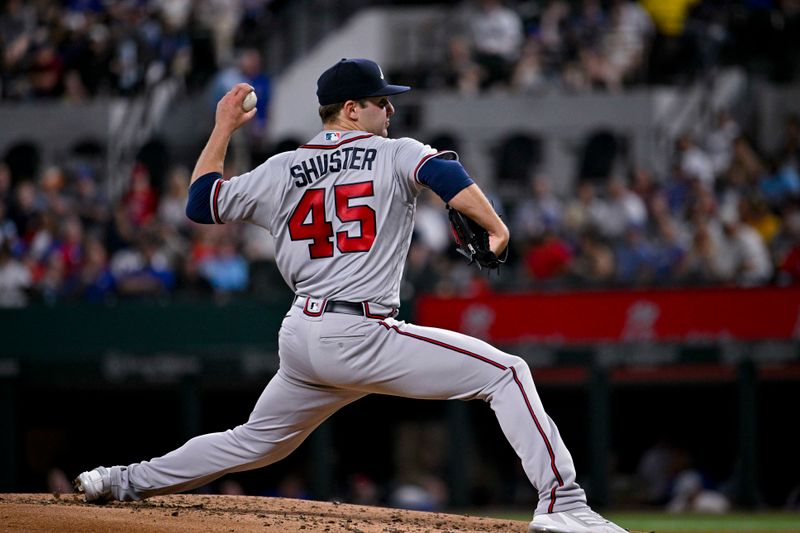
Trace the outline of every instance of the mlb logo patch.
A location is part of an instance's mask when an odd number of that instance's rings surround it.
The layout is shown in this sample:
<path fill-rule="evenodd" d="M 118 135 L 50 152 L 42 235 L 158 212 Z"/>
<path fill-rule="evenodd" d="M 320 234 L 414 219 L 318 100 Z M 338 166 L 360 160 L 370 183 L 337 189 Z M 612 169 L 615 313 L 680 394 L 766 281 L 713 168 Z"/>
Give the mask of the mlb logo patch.
<path fill-rule="evenodd" d="M 304 313 L 309 316 L 316 317 L 321 316 L 324 311 L 325 307 L 326 301 L 325 299 L 316 299 L 308 297 L 305 303 L 304 309 Z"/>
<path fill-rule="evenodd" d="M 341 134 L 340 132 L 326 132 L 325 135 L 325 140 L 328 141 L 336 141 L 340 140 Z"/>

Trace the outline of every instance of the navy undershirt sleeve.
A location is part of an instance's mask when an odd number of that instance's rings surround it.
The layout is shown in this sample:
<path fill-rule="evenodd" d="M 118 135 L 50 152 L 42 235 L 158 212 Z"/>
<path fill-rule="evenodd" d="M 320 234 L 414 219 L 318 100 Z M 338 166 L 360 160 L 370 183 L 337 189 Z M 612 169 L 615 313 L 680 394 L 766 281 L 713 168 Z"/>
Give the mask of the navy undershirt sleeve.
<path fill-rule="evenodd" d="M 210 204 L 211 191 L 214 183 L 223 176 L 216 172 L 211 172 L 201 176 L 190 185 L 186 209 L 186 214 L 188 218 L 195 222 L 203 224 L 214 224 Z"/>
<path fill-rule="evenodd" d="M 418 172 L 417 177 L 418 181 L 426 185 L 431 189 L 447 203 L 460 191 L 474 183 L 463 167 L 458 161 L 452 160 L 446 160 L 434 157 L 425 162 Z"/>

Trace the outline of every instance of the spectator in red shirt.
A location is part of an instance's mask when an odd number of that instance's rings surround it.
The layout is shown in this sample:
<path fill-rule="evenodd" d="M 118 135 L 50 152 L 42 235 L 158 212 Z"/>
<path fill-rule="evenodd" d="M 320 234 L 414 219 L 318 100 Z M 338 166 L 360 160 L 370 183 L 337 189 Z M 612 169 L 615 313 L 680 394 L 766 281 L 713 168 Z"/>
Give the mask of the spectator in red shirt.
<path fill-rule="evenodd" d="M 542 236 L 529 250 L 525 256 L 525 264 L 527 272 L 534 280 L 543 281 L 551 281 L 561 277 L 566 272 L 573 257 L 572 251 L 566 242 L 561 239 L 553 230 L 547 229 Z"/>
<path fill-rule="evenodd" d="M 797 244 L 785 255 L 779 266 L 779 278 L 781 282 L 788 284 L 796 284 L 800 283 L 800 244 Z"/>
<path fill-rule="evenodd" d="M 137 164 L 133 170 L 130 189 L 126 194 L 122 202 L 126 208 L 128 214 L 135 225 L 140 227 L 145 225 L 153 216 L 157 212 L 158 198 L 157 194 L 151 184 L 149 172 L 145 166 L 141 164 Z"/>

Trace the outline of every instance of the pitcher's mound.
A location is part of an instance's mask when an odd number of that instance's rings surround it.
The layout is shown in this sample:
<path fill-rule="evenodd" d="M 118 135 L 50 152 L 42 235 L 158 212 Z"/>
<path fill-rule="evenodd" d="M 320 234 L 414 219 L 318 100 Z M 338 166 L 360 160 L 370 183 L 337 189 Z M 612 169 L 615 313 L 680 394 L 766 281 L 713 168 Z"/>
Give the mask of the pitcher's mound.
<path fill-rule="evenodd" d="M 525 533 L 527 522 L 492 519 L 479 517 L 409 511 L 365 506 L 265 497 L 202 495 L 176 495 L 151 498 L 143 502 L 127 503 L 111 503 L 99 506 L 84 503 L 81 496 L 72 493 L 58 496 L 46 494 L 1 494 L 0 499 L 0 530 L 11 532 L 72 532 L 91 533 L 110 532 L 129 533 L 161 532 L 310 533 L 316 532 L 387 533 L 489 533 L 496 532 Z"/>

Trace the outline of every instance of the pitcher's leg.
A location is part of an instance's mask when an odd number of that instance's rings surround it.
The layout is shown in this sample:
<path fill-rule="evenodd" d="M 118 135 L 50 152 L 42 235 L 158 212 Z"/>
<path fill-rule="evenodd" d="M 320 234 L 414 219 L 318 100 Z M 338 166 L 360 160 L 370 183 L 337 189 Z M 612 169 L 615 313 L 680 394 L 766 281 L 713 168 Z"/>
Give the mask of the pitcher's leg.
<path fill-rule="evenodd" d="M 540 495 L 536 513 L 552 513 L 587 506 L 585 493 L 575 481 L 576 475 L 573 460 L 555 424 L 545 411 L 534 384 L 529 367 L 522 359 L 518 359 L 509 366 L 510 373 L 487 389 L 487 400 L 495 412 L 502 431 L 520 458 L 526 474 Z"/>
<path fill-rule="evenodd" d="M 455 332 L 387 320 L 382 325 L 383 342 L 379 349 L 380 356 L 386 359 L 379 376 L 393 378 L 374 384 L 370 391 L 425 398 L 460 399 L 478 398 L 489 402 L 496 415 L 502 430 L 520 458 L 526 474 L 539 493 L 538 512 L 557 512 L 586 506 L 585 492 L 575 481 L 576 474 L 572 458 L 555 425 L 545 412 L 535 387 L 529 367 L 521 358 L 503 352 L 483 341 Z"/>
<path fill-rule="evenodd" d="M 321 423 L 338 409 L 365 395 L 363 393 L 308 385 L 287 379 L 280 370 L 265 388 L 247 422 L 231 430 L 203 435 L 190 440 L 181 447 L 161 457 L 123 467 L 114 467 L 111 472 L 113 496 L 118 499 L 135 499 L 190 490 L 210 482 L 227 473 L 257 468 L 276 462 L 289 454 Z"/>

